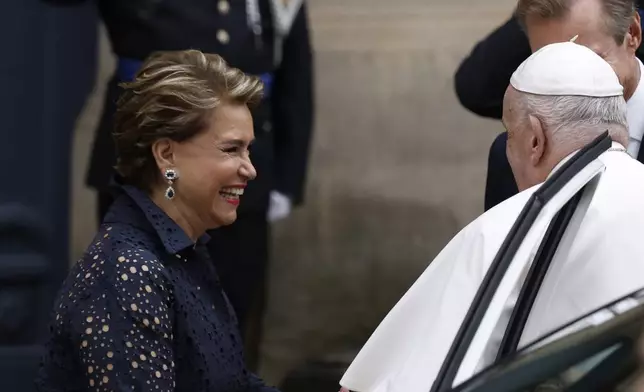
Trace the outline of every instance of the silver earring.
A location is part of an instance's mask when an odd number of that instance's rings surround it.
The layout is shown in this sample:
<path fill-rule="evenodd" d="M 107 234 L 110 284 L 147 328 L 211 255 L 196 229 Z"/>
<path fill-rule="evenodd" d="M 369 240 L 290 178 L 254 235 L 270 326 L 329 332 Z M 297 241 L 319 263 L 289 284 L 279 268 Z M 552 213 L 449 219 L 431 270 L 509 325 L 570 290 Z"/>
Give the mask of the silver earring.
<path fill-rule="evenodd" d="M 165 192 L 165 195 L 166 199 L 171 200 L 175 197 L 176 193 L 174 188 L 173 187 L 173 182 L 179 178 L 178 172 L 174 169 L 169 168 L 164 170 L 164 176 L 168 184 L 168 186 Z"/>

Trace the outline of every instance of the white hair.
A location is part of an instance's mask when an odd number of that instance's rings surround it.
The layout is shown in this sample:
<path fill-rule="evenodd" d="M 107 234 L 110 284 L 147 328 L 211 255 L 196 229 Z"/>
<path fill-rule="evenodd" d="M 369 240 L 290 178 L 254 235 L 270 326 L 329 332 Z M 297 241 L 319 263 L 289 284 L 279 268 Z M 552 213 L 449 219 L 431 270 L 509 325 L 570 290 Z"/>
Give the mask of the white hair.
<path fill-rule="evenodd" d="M 607 130 L 613 140 L 626 146 L 628 139 L 627 109 L 625 100 L 622 96 L 606 97 L 566 96 L 551 96 L 520 93 L 517 101 L 525 116 L 524 122 L 528 115 L 533 115 L 540 120 L 554 146 L 576 145 L 581 141 L 588 142 Z"/>

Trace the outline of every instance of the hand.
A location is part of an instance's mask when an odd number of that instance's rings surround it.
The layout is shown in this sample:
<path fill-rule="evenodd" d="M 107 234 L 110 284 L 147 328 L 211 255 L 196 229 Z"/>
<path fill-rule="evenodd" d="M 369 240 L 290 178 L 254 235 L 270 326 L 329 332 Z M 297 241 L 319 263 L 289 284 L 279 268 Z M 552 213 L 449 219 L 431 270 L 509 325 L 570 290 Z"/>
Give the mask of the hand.
<path fill-rule="evenodd" d="M 350 390 L 346 388 L 342 387 L 340 390 L 340 392 L 350 392 Z"/>
<path fill-rule="evenodd" d="M 269 208 L 267 218 L 269 222 L 274 222 L 286 218 L 290 213 L 292 209 L 292 203 L 289 197 L 277 191 L 271 191 L 270 196 L 269 204 Z"/>

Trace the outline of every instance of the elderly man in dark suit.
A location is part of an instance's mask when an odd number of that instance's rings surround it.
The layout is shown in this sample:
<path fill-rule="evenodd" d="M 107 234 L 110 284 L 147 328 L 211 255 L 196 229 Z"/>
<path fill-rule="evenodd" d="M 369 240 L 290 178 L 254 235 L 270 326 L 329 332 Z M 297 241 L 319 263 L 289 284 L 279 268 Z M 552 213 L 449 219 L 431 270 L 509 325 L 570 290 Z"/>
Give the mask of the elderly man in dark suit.
<path fill-rule="evenodd" d="M 459 67 L 455 76 L 455 89 L 461 104 L 470 111 L 484 117 L 501 119 L 503 97 L 512 73 L 533 51 L 548 43 L 566 41 L 578 35 L 577 42 L 590 47 L 612 64 L 625 87 L 625 95 L 629 105 L 629 125 L 631 133 L 629 153 L 644 163 L 644 149 L 638 149 L 644 130 L 644 110 L 632 110 L 631 107 L 644 107 L 644 84 L 639 88 L 642 64 L 636 57 L 644 58 L 639 48 L 641 40 L 641 19 L 637 9 L 644 1 L 638 0 L 519 0 L 515 14 L 505 23 L 476 45 Z M 503 132 L 494 141 L 490 149 L 485 195 L 485 211 L 517 193 L 517 187 L 505 153 L 506 149 L 507 134 Z"/>

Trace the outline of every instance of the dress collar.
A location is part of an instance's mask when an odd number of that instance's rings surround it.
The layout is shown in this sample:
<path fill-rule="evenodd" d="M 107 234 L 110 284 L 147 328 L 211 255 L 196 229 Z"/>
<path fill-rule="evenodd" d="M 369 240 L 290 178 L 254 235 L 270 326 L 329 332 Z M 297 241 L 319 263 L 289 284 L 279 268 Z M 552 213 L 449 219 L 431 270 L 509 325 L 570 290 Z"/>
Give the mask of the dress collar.
<path fill-rule="evenodd" d="M 120 222 L 132 224 L 139 227 L 146 226 L 154 231 L 161 241 L 166 250 L 171 254 L 175 254 L 187 248 L 196 246 L 197 243 L 205 244 L 210 238 L 208 234 L 204 234 L 198 238 L 196 244 L 176 222 L 169 217 L 159 206 L 155 204 L 145 192 L 134 186 L 122 184 L 121 179 L 117 178 L 113 182 L 114 191 L 116 195 L 120 194 L 109 211 L 105 218 L 105 223 L 116 223 Z"/>

